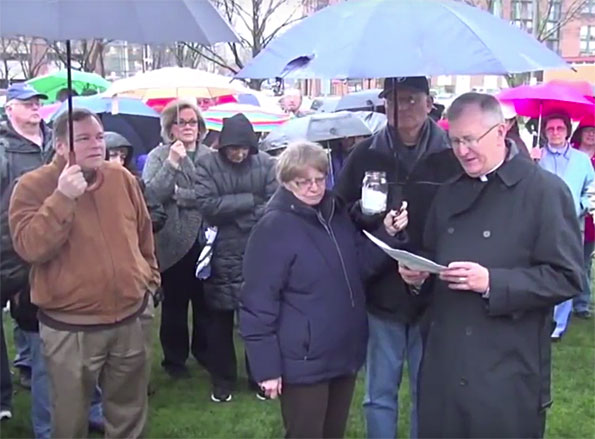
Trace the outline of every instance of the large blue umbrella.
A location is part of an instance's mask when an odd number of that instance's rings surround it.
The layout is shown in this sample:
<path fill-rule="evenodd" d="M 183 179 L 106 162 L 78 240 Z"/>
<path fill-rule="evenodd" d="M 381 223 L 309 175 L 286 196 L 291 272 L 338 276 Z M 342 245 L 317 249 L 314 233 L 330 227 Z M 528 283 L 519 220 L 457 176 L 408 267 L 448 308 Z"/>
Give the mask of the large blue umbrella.
<path fill-rule="evenodd" d="M 132 146 L 136 156 L 147 153 L 160 142 L 160 115 L 153 109 L 138 99 L 121 97 L 117 98 L 112 98 L 99 95 L 84 97 L 73 97 L 73 107 L 85 108 L 99 115 L 102 120 L 105 130 L 117 132 L 127 138 Z M 53 115 L 52 120 L 69 108 L 67 102 L 63 102 Z"/>
<path fill-rule="evenodd" d="M 396 76 L 499 74 L 525 72 L 568 67 L 564 60 L 526 32 L 483 10 L 450 0 L 353 0 L 328 7 L 305 19 L 274 40 L 236 75 L 241 78 L 270 78 L 275 77 L 298 78 L 374 78 Z"/>
<path fill-rule="evenodd" d="M 102 38 L 140 43 L 172 43 L 176 41 L 191 41 L 208 45 L 223 41 L 239 41 L 232 29 L 209 0 L 0 0 L 0 37 L 9 37 L 17 35 L 36 36 L 52 40 L 89 39 Z"/>

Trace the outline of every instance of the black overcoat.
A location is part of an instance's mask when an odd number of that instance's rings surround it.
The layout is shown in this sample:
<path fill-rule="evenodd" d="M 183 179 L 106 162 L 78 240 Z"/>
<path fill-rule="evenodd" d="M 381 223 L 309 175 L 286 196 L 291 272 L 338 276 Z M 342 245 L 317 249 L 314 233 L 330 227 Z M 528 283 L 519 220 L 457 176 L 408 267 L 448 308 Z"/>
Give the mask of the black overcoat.
<path fill-rule="evenodd" d="M 458 261 L 474 261 L 489 269 L 490 281 L 489 299 L 476 292 L 450 290 L 445 283 L 435 278 L 429 280 L 420 293 L 429 295 L 429 306 L 424 325 L 425 347 L 420 376 L 419 427 L 420 437 L 524 437 L 542 437 L 546 408 L 551 404 L 550 383 L 552 312 L 553 306 L 581 292 L 582 248 L 578 222 L 570 192 L 562 180 L 534 165 L 520 155 L 512 156 L 484 182 L 465 175 L 455 182 L 440 189 L 430 213 L 424 234 L 424 245 L 429 256 L 442 264 Z"/>

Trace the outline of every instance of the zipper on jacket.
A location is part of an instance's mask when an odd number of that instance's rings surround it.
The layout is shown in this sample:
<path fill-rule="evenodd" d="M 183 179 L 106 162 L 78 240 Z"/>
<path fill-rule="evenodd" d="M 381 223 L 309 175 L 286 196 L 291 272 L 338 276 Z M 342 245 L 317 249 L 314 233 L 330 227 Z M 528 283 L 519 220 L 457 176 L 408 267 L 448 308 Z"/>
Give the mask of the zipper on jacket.
<path fill-rule="evenodd" d="M 355 308 L 355 303 L 353 290 L 349 279 L 343 257 L 339 246 L 335 236 L 330 226 L 324 219 L 319 211 L 317 211 L 316 215 L 320 223 L 322 224 L 334 245 L 337 251 L 342 268 L 344 277 L 346 281 L 349 291 L 352 308 Z M 332 204 L 332 209 L 329 221 L 333 219 L 335 203 Z"/>
<path fill-rule="evenodd" d="M 96 213 L 99 227 L 105 245 L 110 258 L 112 269 L 112 277 L 111 275 L 113 285 L 112 289 L 114 293 L 114 309 L 115 313 L 114 320 L 115 324 L 118 320 L 118 296 L 116 286 L 116 272 L 114 259 L 110 248 L 101 222 L 101 218 L 99 210 L 96 202 L 95 195 L 91 193 L 92 202 Z"/>

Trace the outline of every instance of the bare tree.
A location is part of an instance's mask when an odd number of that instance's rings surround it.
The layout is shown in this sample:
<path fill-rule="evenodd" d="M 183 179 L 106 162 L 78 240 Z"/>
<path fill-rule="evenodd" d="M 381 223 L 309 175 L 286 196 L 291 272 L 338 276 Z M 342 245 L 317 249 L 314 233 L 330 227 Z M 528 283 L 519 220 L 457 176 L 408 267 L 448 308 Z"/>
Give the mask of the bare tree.
<path fill-rule="evenodd" d="M 8 80 L 12 79 L 10 72 L 10 61 L 17 61 L 25 79 L 33 78 L 39 74 L 48 61 L 48 56 L 49 48 L 44 40 L 24 37 L 18 37 L 16 38 L 4 38 L 0 39 L 0 58 L 2 61 L 2 78 Z"/>
<path fill-rule="evenodd" d="M 215 0 L 214 2 L 222 14 L 236 29 L 240 29 L 239 34 L 240 43 L 226 43 L 226 48 L 231 55 L 231 59 L 222 51 L 212 47 L 186 43 L 181 44 L 190 51 L 198 53 L 200 58 L 214 64 L 224 70 L 235 74 L 242 69 L 247 59 L 251 59 L 257 55 L 281 32 L 289 26 L 299 21 L 304 17 L 301 2 L 296 1 L 292 7 L 289 0 Z M 263 80 L 249 80 L 249 86 L 259 90 Z"/>
<path fill-rule="evenodd" d="M 95 72 L 105 77 L 104 57 L 106 46 L 112 41 L 108 40 L 95 39 L 97 40 L 80 40 L 71 42 L 71 59 L 74 67 L 87 72 Z M 61 63 L 66 64 L 66 47 L 64 43 L 60 42 L 47 42 L 55 54 L 57 58 Z"/>

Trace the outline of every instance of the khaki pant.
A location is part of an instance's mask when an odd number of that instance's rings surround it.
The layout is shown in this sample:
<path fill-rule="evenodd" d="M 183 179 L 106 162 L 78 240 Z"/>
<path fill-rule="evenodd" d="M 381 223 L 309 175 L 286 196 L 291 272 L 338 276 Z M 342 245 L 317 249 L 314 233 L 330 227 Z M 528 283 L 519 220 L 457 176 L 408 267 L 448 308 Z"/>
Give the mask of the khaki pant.
<path fill-rule="evenodd" d="M 141 324 L 144 336 L 145 344 L 146 369 L 147 383 L 149 383 L 151 375 L 152 358 L 154 338 L 153 329 L 153 324 L 155 313 L 155 309 L 153 297 L 150 296 L 147 301 L 147 305 L 140 317 Z"/>
<path fill-rule="evenodd" d="M 111 438 L 133 438 L 142 437 L 148 413 L 145 340 L 140 317 L 131 322 L 114 328 L 87 332 L 72 332 L 55 330 L 40 323 L 40 336 L 51 385 L 52 417 L 52 438 L 87 438 L 88 430 L 87 418 L 91 399 L 97 381 L 102 391 L 103 410 L 105 418 L 105 436 Z"/>

